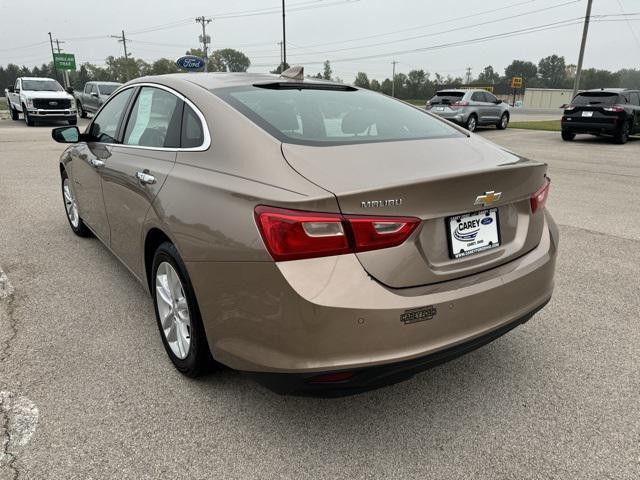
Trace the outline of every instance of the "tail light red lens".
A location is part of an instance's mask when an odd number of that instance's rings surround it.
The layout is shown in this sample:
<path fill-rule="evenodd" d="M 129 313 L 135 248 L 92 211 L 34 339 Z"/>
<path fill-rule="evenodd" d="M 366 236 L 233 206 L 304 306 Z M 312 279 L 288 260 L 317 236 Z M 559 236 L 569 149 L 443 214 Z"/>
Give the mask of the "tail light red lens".
<path fill-rule="evenodd" d="M 532 213 L 534 213 L 544 207 L 548 197 L 550 185 L 550 179 L 547 177 L 545 177 L 544 183 L 532 196 L 530 200 Z"/>
<path fill-rule="evenodd" d="M 469 102 L 467 101 L 459 101 L 451 104 L 451 108 L 454 109 L 455 109 L 467 106 L 469 105 Z"/>
<path fill-rule="evenodd" d="M 258 205 L 255 210 L 256 222 L 266 247 L 275 261 L 282 261 L 354 253 L 396 246 L 402 244 L 420 223 L 420 219 L 411 217 L 362 216 L 352 215 L 344 216 L 340 214 L 298 211 Z"/>
<path fill-rule="evenodd" d="M 350 225 L 354 238 L 355 246 L 355 250 L 359 252 L 392 247 L 402 244 L 416 228 L 420 221 L 419 219 L 412 217 L 396 217 L 392 218 L 380 217 L 352 216 L 347 214 L 346 218 Z"/>
<path fill-rule="evenodd" d="M 609 112 L 619 112 L 617 113 L 623 112 L 625 111 L 624 107 L 620 105 L 613 105 L 615 106 L 607 107 L 603 107 L 603 110 Z"/>

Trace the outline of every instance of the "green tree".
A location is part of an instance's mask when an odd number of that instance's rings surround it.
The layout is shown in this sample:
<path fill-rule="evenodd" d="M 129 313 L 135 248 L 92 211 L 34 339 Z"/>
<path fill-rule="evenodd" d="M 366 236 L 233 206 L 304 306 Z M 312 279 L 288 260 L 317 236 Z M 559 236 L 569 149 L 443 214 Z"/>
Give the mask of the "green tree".
<path fill-rule="evenodd" d="M 380 90 L 383 94 L 387 95 L 391 95 L 392 89 L 392 84 L 390 79 L 386 78 L 381 84 L 380 86 Z"/>
<path fill-rule="evenodd" d="M 162 58 L 155 61 L 151 66 L 151 74 L 156 75 L 175 73 L 179 72 L 179 69 L 175 63 L 175 62 L 165 58 Z"/>
<path fill-rule="evenodd" d="M 533 63 L 529 61 L 519 60 L 513 60 L 511 64 L 505 68 L 505 75 L 506 79 L 510 81 L 511 78 L 515 76 L 520 76 L 524 78 L 526 82 L 537 77 L 538 71 L 538 67 Z"/>
<path fill-rule="evenodd" d="M 324 62 L 323 69 L 322 78 L 326 80 L 331 80 L 333 71 L 332 71 L 330 62 L 331 61 L 327 60 Z"/>
<path fill-rule="evenodd" d="M 538 71 L 541 80 L 546 87 L 551 88 L 558 88 L 563 87 L 566 74 L 564 57 L 558 56 L 556 54 L 541 59 L 538 65 Z"/>
<path fill-rule="evenodd" d="M 589 89 L 607 87 L 617 87 L 620 83 L 620 77 L 618 73 L 613 73 L 607 70 L 603 70 L 591 68 L 582 71 L 581 75 L 580 88 L 583 89 Z"/>
<path fill-rule="evenodd" d="M 208 68 L 209 66 L 209 71 L 230 72 L 246 72 L 251 63 L 248 57 L 240 51 L 229 48 L 218 50 L 213 51 L 209 59 Z"/>
<path fill-rule="evenodd" d="M 270 71 L 270 73 L 275 74 L 281 74 L 281 73 L 289 68 L 290 68 L 289 64 L 285 62 L 278 65 L 275 69 Z"/>
<path fill-rule="evenodd" d="M 356 77 L 354 83 L 355 86 L 363 88 L 370 89 L 370 82 L 366 73 L 362 72 L 358 72 Z"/>
<path fill-rule="evenodd" d="M 381 90 L 381 86 L 379 81 L 375 79 L 372 79 L 370 82 L 370 89 L 374 91 L 378 92 Z"/>
<path fill-rule="evenodd" d="M 480 73 L 478 77 L 478 82 L 483 83 L 494 84 L 498 82 L 501 76 L 496 72 L 494 70 L 493 66 L 489 65 L 484 68 L 483 72 Z"/>
<path fill-rule="evenodd" d="M 405 84 L 407 98 L 412 99 L 418 99 L 423 97 L 425 93 L 424 90 L 426 84 L 428 80 L 428 76 L 423 69 L 418 70 L 414 70 L 410 71 L 406 77 Z"/>

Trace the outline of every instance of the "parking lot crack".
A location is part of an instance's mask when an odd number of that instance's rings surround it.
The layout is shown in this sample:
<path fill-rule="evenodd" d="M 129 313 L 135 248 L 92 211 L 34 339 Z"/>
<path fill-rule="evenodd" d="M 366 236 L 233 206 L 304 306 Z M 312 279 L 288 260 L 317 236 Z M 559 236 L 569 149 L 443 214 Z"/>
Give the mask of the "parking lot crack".
<path fill-rule="evenodd" d="M 2 435 L 0 449 L 0 474 L 5 467 L 9 472 L 9 477 L 13 480 L 18 480 L 19 472 L 15 465 L 16 457 L 10 451 L 11 440 L 10 425 L 9 410 L 5 405 L 5 396 L 0 396 L 0 431 Z"/>
<path fill-rule="evenodd" d="M 0 266 L 0 324 L 5 324 L 8 332 L 5 339 L 0 344 L 0 362 L 3 362 L 9 355 L 9 350 L 11 343 L 17 334 L 17 327 L 14 312 L 14 289 L 9 279 Z"/>

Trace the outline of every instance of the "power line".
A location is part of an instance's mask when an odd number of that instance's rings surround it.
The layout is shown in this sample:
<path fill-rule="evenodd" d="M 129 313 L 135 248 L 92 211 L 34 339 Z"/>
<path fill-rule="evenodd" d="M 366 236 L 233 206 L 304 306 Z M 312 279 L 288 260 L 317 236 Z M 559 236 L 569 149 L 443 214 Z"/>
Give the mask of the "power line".
<path fill-rule="evenodd" d="M 482 43 L 503 38 L 507 38 L 561 28 L 576 25 L 583 21 L 583 17 L 576 17 L 574 18 L 506 32 L 453 42 L 450 42 L 437 45 L 395 51 L 354 57 L 335 59 L 331 59 L 332 63 L 337 63 L 351 61 L 366 60 L 380 58 L 392 58 L 399 55 L 415 53 L 448 48 L 472 44 Z M 307 62 L 299 62 L 300 64 L 309 65 L 323 64 L 323 61 L 309 61 Z M 624 19 L 614 20 L 599 19 L 594 21 L 624 21 Z M 267 64 L 263 65 L 252 65 L 255 67 L 270 66 Z M 616 15 L 601 15 L 598 17 L 608 17 Z"/>
<path fill-rule="evenodd" d="M 636 34 L 635 30 L 631 27 L 631 22 L 627 19 L 626 23 L 639 49 L 640 49 L 640 40 Z M 622 14 L 626 14 L 625 13 L 621 0 L 617 0 L 620 10 Z"/>
<path fill-rule="evenodd" d="M 204 66 L 204 72 L 208 72 L 208 67 L 207 65 L 208 61 L 207 50 L 207 46 L 210 41 L 210 37 L 206 33 L 206 25 L 213 21 L 211 18 L 205 18 L 205 16 L 195 18 L 196 23 L 200 23 L 202 27 L 202 34 L 200 37 L 201 42 L 203 46 Z"/>
<path fill-rule="evenodd" d="M 371 43 L 363 45 L 316 52 L 316 54 L 322 54 L 333 53 L 358 49 L 374 47 L 431 37 L 468 29 L 508 20 L 546 11 L 580 2 L 583 0 L 572 0 L 567 2 L 560 4 L 531 11 L 490 20 L 446 30 L 424 34 L 415 36 L 375 43 Z"/>

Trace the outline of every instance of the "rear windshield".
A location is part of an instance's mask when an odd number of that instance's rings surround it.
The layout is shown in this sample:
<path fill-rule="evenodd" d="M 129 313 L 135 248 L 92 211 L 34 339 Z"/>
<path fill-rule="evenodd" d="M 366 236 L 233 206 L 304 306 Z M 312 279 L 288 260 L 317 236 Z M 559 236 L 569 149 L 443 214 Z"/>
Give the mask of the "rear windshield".
<path fill-rule="evenodd" d="M 386 141 L 454 137 L 463 137 L 462 133 L 419 109 L 382 95 L 364 90 L 348 90 L 304 88 L 290 88 L 278 89 L 249 86 L 218 89 L 213 92 L 282 142 L 321 146 Z"/>
<path fill-rule="evenodd" d="M 571 104 L 579 106 L 596 105 L 612 105 L 618 103 L 618 94 L 609 92 L 586 92 L 577 95 Z"/>
<path fill-rule="evenodd" d="M 22 80 L 22 89 L 28 91 L 63 91 L 62 87 L 57 81 L 53 80 Z"/>
<path fill-rule="evenodd" d="M 99 85 L 98 87 L 99 91 L 102 95 L 110 95 L 121 85 Z"/>
<path fill-rule="evenodd" d="M 464 95 L 464 92 L 439 92 L 430 100 L 430 104 L 452 104 L 462 99 Z"/>

